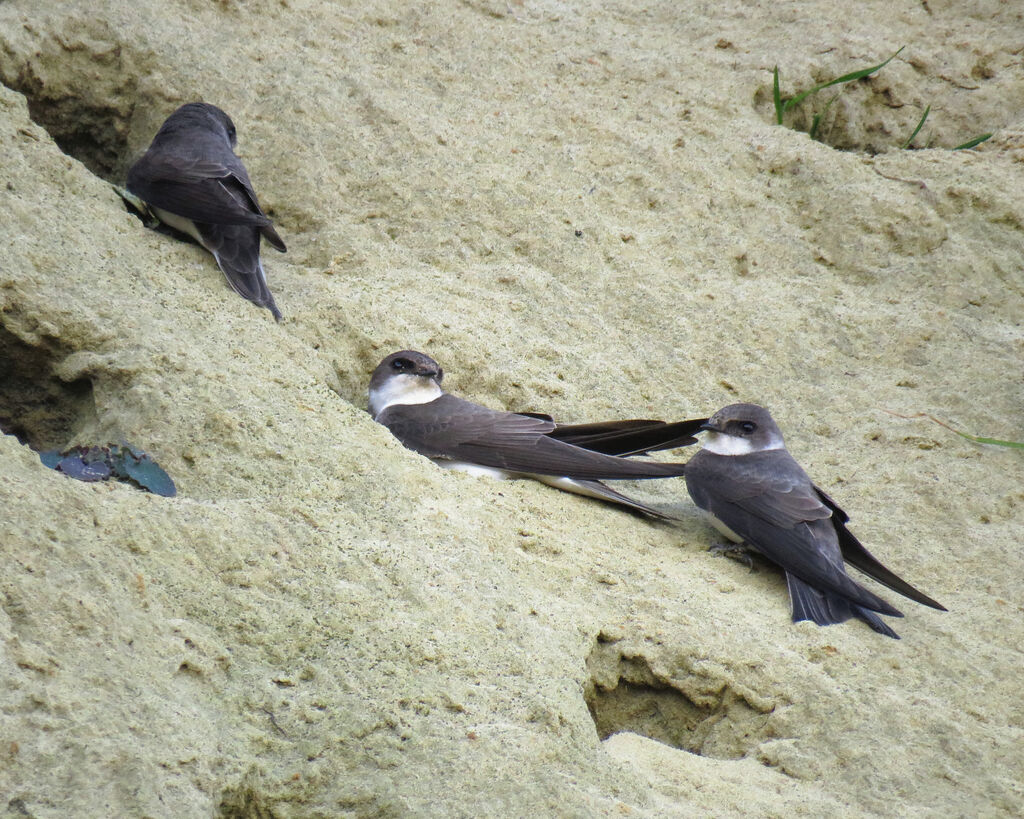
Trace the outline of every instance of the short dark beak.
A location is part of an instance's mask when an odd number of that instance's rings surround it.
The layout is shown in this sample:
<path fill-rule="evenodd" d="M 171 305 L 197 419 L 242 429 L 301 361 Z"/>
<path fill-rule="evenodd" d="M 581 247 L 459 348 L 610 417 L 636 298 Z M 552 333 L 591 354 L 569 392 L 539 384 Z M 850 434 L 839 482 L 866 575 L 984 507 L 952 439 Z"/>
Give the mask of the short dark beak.
<path fill-rule="evenodd" d="M 719 433 L 723 431 L 708 420 L 701 424 L 699 428 L 700 431 L 711 431 Z"/>

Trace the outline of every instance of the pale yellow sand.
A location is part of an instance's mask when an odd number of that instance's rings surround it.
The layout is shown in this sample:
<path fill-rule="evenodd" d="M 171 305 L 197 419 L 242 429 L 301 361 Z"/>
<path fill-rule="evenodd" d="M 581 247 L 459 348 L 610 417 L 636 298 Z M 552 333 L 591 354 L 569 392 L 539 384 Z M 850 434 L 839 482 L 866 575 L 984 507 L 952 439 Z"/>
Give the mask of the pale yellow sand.
<path fill-rule="evenodd" d="M 31 123 L 25 96 L 0 88 L 0 353 L 18 361 L 32 384 L 23 411 L 50 434 L 90 442 L 128 440 L 150 451 L 174 476 L 181 492 L 172 501 L 121 484 L 82 484 L 45 469 L 13 436 L 0 436 L 0 812 L 31 816 L 309 816 L 1009 815 L 1024 802 L 1024 464 L 1020 450 L 982 448 L 926 421 L 887 414 L 930 412 L 965 430 L 1024 441 L 1024 72 L 1014 3 L 395 3 L 74 0 L 41 12 L 37 1 L 0 3 L 0 80 L 31 96 L 53 130 L 116 181 L 179 103 L 200 98 L 221 105 L 236 120 L 240 154 L 289 248 L 287 256 L 264 250 L 270 285 L 287 320 L 276 326 L 268 313 L 231 294 L 208 253 L 146 230 L 87 166 L 65 156 L 43 128 Z M 694 515 L 681 480 L 626 488 L 685 519 L 678 527 L 657 523 L 531 483 L 497 483 L 443 471 L 405 450 L 363 412 L 367 374 L 385 353 L 419 347 L 441 361 L 451 390 L 495 407 L 548 411 L 567 421 L 704 415 L 738 399 L 767 404 L 787 435 L 790 450 L 853 517 L 854 531 L 894 570 L 951 609 L 944 615 L 879 590 L 903 610 L 901 642 L 874 635 L 863 623 L 824 628 L 790 624 L 784 583 L 774 573 L 709 556 L 716 535 Z M 925 105 L 933 106 L 919 142 L 947 148 L 987 130 L 997 136 L 976 151 L 842 152 L 772 124 L 771 69 L 778 62 L 787 89 L 881 61 L 908 46 L 874 81 L 844 92 L 825 125 L 835 143 L 881 149 L 909 136 Z M 628 731 L 601 742 L 587 700 L 605 730 Z"/>

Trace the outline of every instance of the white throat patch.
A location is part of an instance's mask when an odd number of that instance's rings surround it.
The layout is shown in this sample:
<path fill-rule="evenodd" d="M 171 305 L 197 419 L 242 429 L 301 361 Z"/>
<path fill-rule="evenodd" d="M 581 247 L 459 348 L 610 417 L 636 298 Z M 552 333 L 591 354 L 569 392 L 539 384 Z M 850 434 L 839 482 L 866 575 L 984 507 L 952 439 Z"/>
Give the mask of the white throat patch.
<path fill-rule="evenodd" d="M 773 435 L 765 446 L 755 446 L 750 439 L 713 432 L 708 432 L 702 444 L 703 448 L 717 455 L 734 456 L 745 455 L 768 450 L 784 449 L 784 442 Z"/>
<path fill-rule="evenodd" d="M 384 410 L 393 405 L 423 404 L 438 399 L 443 393 L 439 385 L 429 377 L 406 374 L 397 374 L 386 380 L 383 386 L 378 389 L 371 389 L 369 393 L 369 409 L 373 418 L 377 419 Z"/>

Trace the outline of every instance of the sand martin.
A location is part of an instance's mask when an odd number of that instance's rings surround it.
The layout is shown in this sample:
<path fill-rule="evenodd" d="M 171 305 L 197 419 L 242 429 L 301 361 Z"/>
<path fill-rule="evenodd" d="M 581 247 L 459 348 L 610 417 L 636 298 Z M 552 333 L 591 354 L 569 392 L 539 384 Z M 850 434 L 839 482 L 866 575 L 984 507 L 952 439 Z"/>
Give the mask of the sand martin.
<path fill-rule="evenodd" d="M 898 635 L 877 615 L 903 616 L 896 608 L 854 582 L 845 572 L 844 560 L 894 591 L 927 606 L 945 611 L 944 607 L 908 584 L 874 558 L 846 527 L 849 518 L 827 494 L 817 487 L 787 451 L 779 428 L 765 408 L 751 404 L 734 404 L 719 410 L 703 427 L 708 433 L 701 450 L 687 463 L 686 485 L 695 504 L 709 514 L 715 526 L 731 540 L 750 547 L 785 570 L 794 621 L 811 620 L 820 625 L 840 623 L 856 615 L 877 632 L 898 639 Z"/>
<path fill-rule="evenodd" d="M 206 103 L 190 103 L 180 107 L 163 123 L 146 152 L 128 171 L 126 186 L 129 192 L 145 202 L 161 222 L 193 238 L 213 255 L 231 287 L 242 297 L 270 310 L 277 321 L 282 316 L 267 285 L 259 251 L 261 233 L 278 251 L 285 252 L 285 245 L 260 207 L 245 167 L 233 151 L 236 144 L 236 130 L 229 116 L 216 106 Z"/>
<path fill-rule="evenodd" d="M 446 393 L 441 389 L 442 368 L 426 354 L 405 350 L 388 355 L 374 370 L 369 387 L 369 408 L 372 418 L 388 428 L 406 447 L 428 457 L 440 466 L 503 479 L 531 478 L 560 489 L 616 503 L 659 518 L 670 517 L 607 487 L 601 480 L 618 479 L 628 480 L 677 477 L 684 473 L 683 464 L 635 461 L 598 452 L 602 445 L 626 450 L 639 450 L 662 422 L 645 420 L 558 426 L 547 416 L 493 410 Z M 665 433 L 677 439 L 694 441 L 681 424 Z M 570 443 L 573 439 L 589 441 L 591 449 Z M 704 419 L 690 422 L 692 432 L 699 428 Z"/>

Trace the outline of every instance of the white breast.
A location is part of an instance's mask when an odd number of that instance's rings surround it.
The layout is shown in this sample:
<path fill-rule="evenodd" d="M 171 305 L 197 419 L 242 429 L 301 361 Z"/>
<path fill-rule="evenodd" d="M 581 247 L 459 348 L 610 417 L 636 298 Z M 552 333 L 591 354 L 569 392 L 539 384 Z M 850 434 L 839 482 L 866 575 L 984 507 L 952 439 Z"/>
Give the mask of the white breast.
<path fill-rule="evenodd" d="M 608 501 L 608 494 L 603 494 L 572 478 L 538 474 L 513 472 L 497 468 L 483 466 L 466 462 L 438 458 L 433 461 L 442 468 L 464 472 L 468 474 L 502 480 L 531 479 L 564 491 Z"/>

